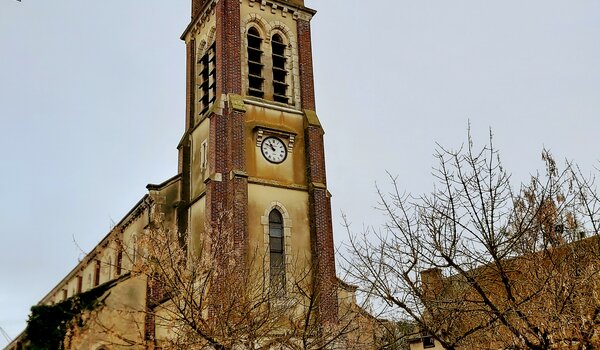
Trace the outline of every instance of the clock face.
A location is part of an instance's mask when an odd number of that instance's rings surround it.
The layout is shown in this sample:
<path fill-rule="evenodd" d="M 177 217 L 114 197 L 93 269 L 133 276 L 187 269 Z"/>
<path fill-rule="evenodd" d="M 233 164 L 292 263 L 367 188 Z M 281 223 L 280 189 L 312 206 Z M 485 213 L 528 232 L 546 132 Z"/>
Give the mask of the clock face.
<path fill-rule="evenodd" d="M 286 159 L 287 155 L 287 148 L 283 142 L 279 139 L 275 137 L 267 137 L 262 141 L 261 148 L 262 153 L 265 158 L 270 162 L 277 164 L 282 163 Z"/>

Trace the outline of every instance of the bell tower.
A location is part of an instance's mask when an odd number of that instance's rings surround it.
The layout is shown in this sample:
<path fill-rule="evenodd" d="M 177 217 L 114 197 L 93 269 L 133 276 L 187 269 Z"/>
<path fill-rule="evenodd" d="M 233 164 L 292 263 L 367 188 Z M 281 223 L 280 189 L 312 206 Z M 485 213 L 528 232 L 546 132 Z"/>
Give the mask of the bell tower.
<path fill-rule="evenodd" d="M 238 256 L 237 264 L 257 264 L 255 251 L 261 253 L 272 285 L 287 285 L 299 270 L 310 271 L 311 286 L 316 295 L 318 320 L 322 324 L 337 323 L 338 305 L 330 200 L 326 178 L 323 139 L 324 132 L 316 113 L 314 90 L 310 22 L 316 12 L 304 6 L 304 0 L 192 0 L 191 21 L 182 36 L 187 48 L 187 84 L 185 132 L 178 147 L 181 179 L 181 200 L 177 205 L 179 231 L 190 242 L 189 249 L 196 250 L 207 238 L 220 233 L 214 228 L 223 222 Z"/>

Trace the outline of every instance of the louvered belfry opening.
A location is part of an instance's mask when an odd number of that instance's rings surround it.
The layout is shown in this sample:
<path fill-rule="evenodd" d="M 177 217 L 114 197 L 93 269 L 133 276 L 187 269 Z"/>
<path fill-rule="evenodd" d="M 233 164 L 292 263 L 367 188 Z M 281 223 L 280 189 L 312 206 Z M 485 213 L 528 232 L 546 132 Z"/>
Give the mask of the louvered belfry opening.
<path fill-rule="evenodd" d="M 213 43 L 198 62 L 199 69 L 198 78 L 198 83 L 200 111 L 199 115 L 204 115 L 214 103 L 216 99 L 216 43 Z"/>
<path fill-rule="evenodd" d="M 264 94 L 263 83 L 264 85 L 263 69 L 264 65 L 262 59 L 263 54 L 262 45 L 263 40 L 256 28 L 252 27 L 248 30 L 247 38 L 248 42 L 248 95 L 256 97 L 263 98 Z"/>
<path fill-rule="evenodd" d="M 270 260 L 270 278 L 271 286 L 276 292 L 281 293 L 285 284 L 284 236 L 283 223 L 283 219 L 281 214 L 276 208 L 269 213 L 269 238 Z"/>
<path fill-rule="evenodd" d="M 272 38 L 272 49 L 273 71 L 273 97 L 274 101 L 288 104 L 289 100 L 287 95 L 288 89 L 287 78 L 288 72 L 286 68 L 287 64 L 287 59 L 285 55 L 285 51 L 287 46 L 279 34 L 275 34 Z"/>

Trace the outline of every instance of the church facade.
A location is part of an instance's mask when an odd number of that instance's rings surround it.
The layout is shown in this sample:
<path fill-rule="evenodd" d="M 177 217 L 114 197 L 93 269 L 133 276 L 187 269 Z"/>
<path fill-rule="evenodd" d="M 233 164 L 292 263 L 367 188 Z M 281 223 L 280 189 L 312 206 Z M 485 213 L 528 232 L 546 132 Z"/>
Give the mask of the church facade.
<path fill-rule="evenodd" d="M 80 263 L 41 300 L 38 306 L 51 307 L 76 300 L 80 312 L 75 327 L 65 330 L 61 346 L 71 349 L 169 348 L 169 344 L 181 344 L 177 338 L 185 335 L 188 346 L 171 348 L 240 348 L 241 344 L 268 346 L 270 339 L 282 340 L 273 344 L 273 348 L 311 348 L 309 340 L 325 348 L 373 348 L 375 339 L 375 320 L 355 304 L 355 288 L 340 281 L 336 275 L 330 201 L 326 177 L 322 126 L 316 112 L 313 77 L 310 22 L 316 11 L 305 7 L 303 0 L 192 0 L 192 18 L 181 38 L 185 42 L 187 59 L 187 85 L 185 129 L 178 147 L 178 175 L 160 184 L 147 186 L 148 192 Z M 157 270 L 144 268 L 150 263 L 163 268 L 168 263 L 148 253 L 158 247 L 156 238 L 161 235 L 168 238 L 162 241 L 166 246 L 173 238 L 177 252 L 166 256 L 167 260 L 184 251 L 184 271 L 196 271 L 193 285 L 192 300 L 205 300 L 195 314 L 185 314 L 182 300 Z M 235 333 L 228 322 L 226 333 L 216 325 L 224 313 L 233 314 L 223 296 L 233 291 L 240 304 L 247 298 L 259 314 L 279 318 L 270 328 L 263 325 Z M 8 346 L 9 350 L 26 348 L 34 336 L 25 332 Z M 238 323 L 248 327 L 249 311 L 236 309 Z M 81 306 L 81 300 L 95 291 L 97 295 L 89 308 Z M 301 331 L 291 329 L 298 317 L 306 327 Z M 190 340 L 189 334 L 194 333 L 200 337 Z M 247 287 L 250 280 L 256 288 Z M 228 339 L 237 334 L 239 339 Z"/>

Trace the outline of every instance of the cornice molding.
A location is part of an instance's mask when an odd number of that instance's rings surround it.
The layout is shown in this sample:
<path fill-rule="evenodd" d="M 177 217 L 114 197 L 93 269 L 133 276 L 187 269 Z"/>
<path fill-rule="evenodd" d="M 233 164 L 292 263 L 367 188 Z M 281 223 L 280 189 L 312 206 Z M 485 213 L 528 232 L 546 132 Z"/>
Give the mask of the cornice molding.
<path fill-rule="evenodd" d="M 283 17 L 285 17 L 289 14 L 296 20 L 301 19 L 309 22 L 316 13 L 316 11 L 306 7 L 291 4 L 280 1 L 275 0 L 240 0 L 240 4 L 246 1 L 250 7 L 258 6 L 262 11 L 269 11 L 275 14 L 279 9 Z"/>
<path fill-rule="evenodd" d="M 280 11 L 283 17 L 290 15 L 293 19 L 298 20 L 310 21 L 316 13 L 316 11 L 307 7 L 291 4 L 276 0 L 239 0 L 241 5 L 245 1 L 246 1 L 250 7 L 258 6 L 263 11 L 269 11 L 273 13 Z M 206 19 L 215 13 L 216 6 L 221 0 L 209 0 L 204 6 L 186 28 L 180 38 L 185 41 L 189 33 L 198 33 L 207 23 Z"/>
<path fill-rule="evenodd" d="M 203 7 L 195 18 L 193 18 L 182 34 L 180 39 L 186 41 L 186 38 L 189 33 L 198 33 L 207 23 L 206 19 L 215 13 L 216 9 L 216 5 L 218 4 L 220 0 L 209 0 Z"/>

